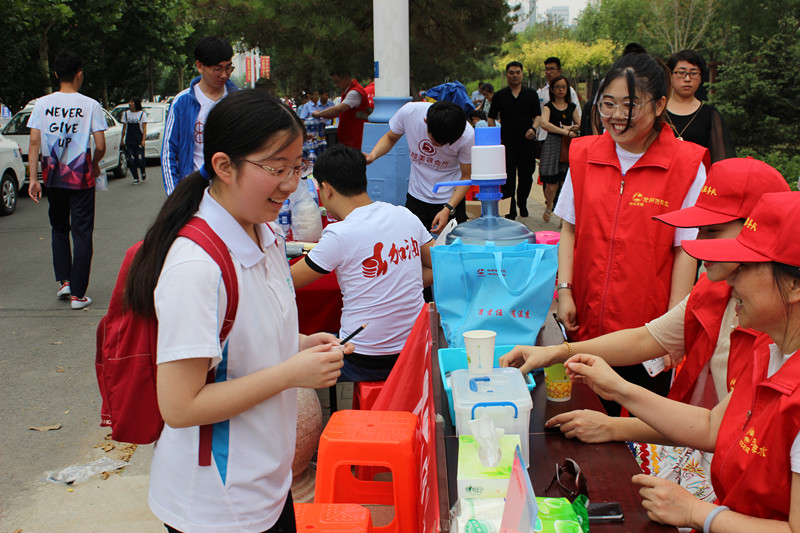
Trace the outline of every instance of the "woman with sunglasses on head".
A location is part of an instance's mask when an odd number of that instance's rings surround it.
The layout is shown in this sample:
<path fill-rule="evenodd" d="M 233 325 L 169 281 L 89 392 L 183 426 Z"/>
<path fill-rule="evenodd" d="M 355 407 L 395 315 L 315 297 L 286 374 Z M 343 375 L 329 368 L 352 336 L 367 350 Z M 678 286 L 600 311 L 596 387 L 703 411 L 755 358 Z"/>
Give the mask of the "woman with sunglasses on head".
<path fill-rule="evenodd" d="M 800 357 L 800 244 L 796 237 L 796 228 L 800 226 L 800 192 L 764 194 L 736 239 L 687 241 L 682 244 L 690 255 L 705 261 L 741 263 L 726 280 L 731 287 L 740 326 L 765 333 L 754 345 L 751 363 L 737 376 L 734 388 L 714 409 L 709 410 L 665 399 L 623 380 L 601 358 L 580 353 L 566 361 L 567 371 L 573 381 L 588 384 L 596 393 L 619 402 L 671 441 L 714 452 L 711 474 L 719 505 L 697 500 L 689 492 L 673 483 L 644 475 L 634 476 L 633 482 L 639 486 L 645 508 L 652 520 L 709 532 L 797 531 L 800 527 Z"/>
<path fill-rule="evenodd" d="M 666 119 L 678 139 L 696 143 L 709 149 L 712 164 L 726 158 L 736 157 L 735 149 L 729 132 L 723 118 L 715 108 L 699 100 L 695 95 L 707 71 L 706 63 L 702 56 L 693 50 L 683 50 L 670 56 L 666 64 L 672 76 L 672 90 L 667 105 Z"/>
<path fill-rule="evenodd" d="M 295 530 L 293 506 L 290 494 L 291 470 L 295 446 L 297 402 L 295 387 L 324 388 L 335 383 L 342 365 L 343 349 L 332 334 L 300 335 L 292 284 L 279 227 L 274 222 L 285 199 L 297 188 L 302 157 L 303 124 L 290 109 L 262 91 L 248 90 L 232 93 L 210 111 L 205 129 L 204 166 L 181 181 L 162 207 L 130 269 L 125 297 L 132 311 L 158 319 L 157 362 L 158 405 L 166 425 L 155 445 L 150 478 L 149 505 L 171 532 L 274 532 Z M 231 256 L 240 291 L 235 321 L 224 344 L 219 337 L 228 301 L 220 267 L 200 246 L 176 233 L 193 217 L 201 217 L 222 240 Z M 200 466 L 200 426 L 213 425 L 210 466 Z M 213 381 L 206 382 L 211 368 Z"/>
<path fill-rule="evenodd" d="M 734 311 L 735 301 L 725 280 L 738 265 L 733 263 L 706 262 L 706 269 L 687 297 L 664 315 L 640 327 L 618 331 L 585 341 L 545 347 L 518 346 L 500 359 L 501 366 L 518 366 L 524 372 L 566 361 L 571 353 L 592 353 L 614 366 L 633 365 L 667 354 L 667 369 L 684 360 L 669 392 L 669 398 L 711 409 L 732 389 L 728 376 L 735 376 L 748 361 L 757 332 L 740 328 Z M 676 227 L 699 227 L 698 239 L 716 239 L 733 238 L 739 234 L 747 216 L 764 193 L 789 191 L 788 184 L 778 171 L 765 163 L 751 158 L 732 158 L 713 165 L 695 206 L 658 216 L 657 220 Z M 671 479 L 688 488 L 699 498 L 714 502 L 715 497 L 707 475 L 712 454 L 686 448 L 637 445 L 644 472 Z M 663 438 L 640 419 L 611 417 L 593 410 L 581 410 L 560 414 L 547 421 L 545 427 L 558 427 L 568 437 L 587 442 L 606 442 L 616 440 L 644 443 L 658 442 Z"/>
<path fill-rule="evenodd" d="M 569 166 L 567 161 L 560 153 L 565 149 L 564 138 L 570 140 L 578 136 L 580 120 L 580 109 L 568 99 L 570 92 L 570 86 L 568 80 L 563 76 L 558 76 L 549 82 L 549 102 L 542 107 L 542 127 L 547 133 L 542 147 L 541 160 L 539 171 L 541 180 L 544 185 L 544 192 L 546 207 L 542 218 L 546 222 L 550 221 L 557 191 L 563 184 Z"/>
<path fill-rule="evenodd" d="M 605 129 L 604 135 L 579 138 L 572 142 L 568 175 L 555 212 L 563 221 L 559 251 L 558 286 L 558 317 L 564 325 L 571 340 L 584 340 L 617 330 L 639 326 L 659 316 L 682 300 L 690 292 L 695 277 L 696 263 L 680 249 L 680 240 L 694 238 L 696 230 L 675 229 L 654 221 L 653 217 L 675 209 L 693 205 L 703 185 L 709 152 L 696 144 L 679 142 L 662 120 L 668 92 L 668 79 L 663 65 L 648 55 L 630 54 L 620 58 L 612 67 L 599 89 L 596 111 Z M 626 378 L 666 395 L 670 377 L 666 372 L 651 378 L 641 365 L 621 369 Z M 606 402 L 606 410 L 613 415 L 619 414 L 619 407 Z"/>

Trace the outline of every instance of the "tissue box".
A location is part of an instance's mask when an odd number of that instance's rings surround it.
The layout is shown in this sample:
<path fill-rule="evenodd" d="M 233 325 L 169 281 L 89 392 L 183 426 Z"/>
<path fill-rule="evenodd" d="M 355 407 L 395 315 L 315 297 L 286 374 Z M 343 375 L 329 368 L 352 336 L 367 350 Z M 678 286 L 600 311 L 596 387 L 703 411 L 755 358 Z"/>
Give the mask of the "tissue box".
<path fill-rule="evenodd" d="M 505 497 L 507 493 L 516 447 L 520 445 L 519 435 L 505 435 L 499 441 L 502 455 L 500 462 L 496 467 L 490 468 L 483 466 L 479 458 L 479 445 L 472 435 L 461 435 L 459 441 L 457 481 L 458 498 L 484 498 Z"/>

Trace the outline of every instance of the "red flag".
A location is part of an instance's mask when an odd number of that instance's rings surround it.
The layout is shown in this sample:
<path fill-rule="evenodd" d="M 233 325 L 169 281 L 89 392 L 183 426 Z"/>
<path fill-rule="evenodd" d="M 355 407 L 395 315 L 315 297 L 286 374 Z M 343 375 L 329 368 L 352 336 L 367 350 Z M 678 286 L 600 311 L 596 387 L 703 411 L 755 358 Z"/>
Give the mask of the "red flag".
<path fill-rule="evenodd" d="M 433 397 L 433 377 L 432 373 L 430 317 L 429 305 L 425 303 L 420 313 L 383 389 L 372 407 L 373 410 L 394 411 L 407 411 L 416 414 L 420 422 L 418 430 L 418 438 L 420 453 L 420 474 L 419 483 L 421 524 L 418 531 L 427 533 L 438 530 L 439 515 L 435 439 L 435 411 Z"/>

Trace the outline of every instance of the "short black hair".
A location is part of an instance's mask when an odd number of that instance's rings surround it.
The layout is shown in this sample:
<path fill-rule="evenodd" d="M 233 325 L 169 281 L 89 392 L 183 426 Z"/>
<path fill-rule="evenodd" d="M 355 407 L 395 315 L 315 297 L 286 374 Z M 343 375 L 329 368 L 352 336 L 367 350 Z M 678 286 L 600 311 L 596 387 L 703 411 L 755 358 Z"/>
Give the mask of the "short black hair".
<path fill-rule="evenodd" d="M 632 42 L 625 46 L 623 51 L 623 55 L 632 54 L 647 54 L 646 48 L 636 42 Z"/>
<path fill-rule="evenodd" d="M 323 89 L 319 89 L 318 91 L 320 95 L 325 94 L 329 94 L 329 89 L 325 88 L 321 88 Z"/>
<path fill-rule="evenodd" d="M 314 167 L 314 175 L 320 184 L 327 182 L 335 191 L 344 196 L 350 197 L 365 193 L 367 189 L 366 160 L 362 152 L 346 145 L 336 144 L 323 152 L 316 161 Z"/>
<path fill-rule="evenodd" d="M 427 129 L 430 136 L 438 143 L 445 145 L 454 143 L 461 137 L 465 130 L 466 126 L 466 120 L 465 111 L 453 102 L 445 100 L 440 100 L 431 105 L 428 109 L 426 117 L 427 121 Z"/>
<path fill-rule="evenodd" d="M 233 51 L 232 47 L 228 41 L 222 38 L 212 36 L 208 36 L 201 39 L 197 44 L 194 50 L 195 59 L 204 65 L 209 66 L 216 65 L 223 61 L 228 61 L 232 59 Z"/>
<path fill-rule="evenodd" d="M 60 82 L 71 83 L 74 79 L 78 72 L 82 71 L 84 67 L 84 61 L 79 55 L 69 50 L 63 50 L 59 52 L 54 61 L 54 70 Z"/>
<path fill-rule="evenodd" d="M 697 67 L 701 72 L 701 78 L 707 74 L 708 68 L 706 63 L 702 55 L 693 50 L 687 49 L 675 53 L 670 56 L 667 62 L 667 66 L 670 72 L 672 72 L 679 61 L 685 61 Z"/>
<path fill-rule="evenodd" d="M 338 68 L 331 69 L 329 73 L 330 77 L 336 76 L 340 78 L 351 78 L 351 73 L 349 69 L 342 67 L 336 67 Z"/>
<path fill-rule="evenodd" d="M 550 63 L 555 63 L 560 71 L 561 67 L 561 62 L 559 58 L 554 56 L 548 58 L 544 60 L 543 64 L 546 65 Z"/>
<path fill-rule="evenodd" d="M 470 119 L 474 118 L 478 118 L 480 120 L 487 120 L 487 118 L 486 113 L 480 110 L 478 110 L 472 109 L 474 110 L 470 110 L 469 115 Z"/>
<path fill-rule="evenodd" d="M 482 88 L 484 90 L 485 90 L 490 93 L 494 93 L 494 86 L 490 83 L 485 83 Z"/>
<path fill-rule="evenodd" d="M 509 69 L 513 67 L 518 67 L 523 70 L 524 70 L 524 68 L 521 62 L 517 61 L 510 61 L 506 66 L 505 70 L 507 73 Z"/>
<path fill-rule="evenodd" d="M 141 111 L 142 109 L 142 99 L 139 97 L 132 97 L 131 100 L 132 101 L 134 105 L 134 109 L 137 111 Z"/>

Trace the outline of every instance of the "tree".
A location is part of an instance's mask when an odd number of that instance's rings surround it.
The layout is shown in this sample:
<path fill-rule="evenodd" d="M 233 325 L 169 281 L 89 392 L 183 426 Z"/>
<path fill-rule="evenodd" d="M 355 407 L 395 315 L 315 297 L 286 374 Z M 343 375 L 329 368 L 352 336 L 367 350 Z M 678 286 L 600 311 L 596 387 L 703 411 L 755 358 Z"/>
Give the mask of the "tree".
<path fill-rule="evenodd" d="M 650 0 L 649 5 L 652 16 L 649 23 L 643 29 L 655 40 L 666 46 L 670 54 L 687 49 L 695 49 L 702 41 L 706 34 L 714 14 L 716 5 L 715 0 Z"/>
<path fill-rule="evenodd" d="M 645 27 L 651 23 L 652 14 L 649 0 L 592 0 L 578 17 L 574 34 L 574 38 L 585 43 L 591 43 L 598 39 L 607 39 L 618 45 L 623 46 L 631 42 L 637 42 L 646 48 L 652 54 L 658 55 L 663 53 L 663 46 L 645 31 Z"/>

